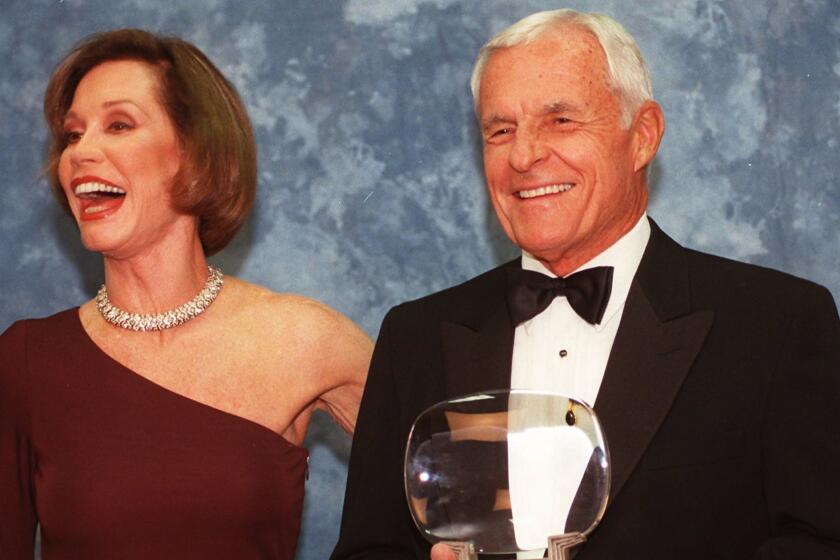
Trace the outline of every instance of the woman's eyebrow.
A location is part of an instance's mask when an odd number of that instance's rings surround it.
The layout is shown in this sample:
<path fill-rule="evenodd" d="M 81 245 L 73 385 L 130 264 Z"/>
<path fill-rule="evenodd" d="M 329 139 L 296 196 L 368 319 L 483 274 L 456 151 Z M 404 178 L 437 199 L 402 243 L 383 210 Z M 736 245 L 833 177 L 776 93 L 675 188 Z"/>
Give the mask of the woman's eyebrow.
<path fill-rule="evenodd" d="M 148 113 L 134 101 L 128 98 L 124 99 L 109 100 L 102 103 L 101 107 L 106 109 L 115 106 L 123 104 L 129 104 L 135 107 L 145 115 L 148 116 Z M 74 111 L 70 110 L 64 115 L 64 120 L 70 120 L 78 118 L 78 116 Z"/>

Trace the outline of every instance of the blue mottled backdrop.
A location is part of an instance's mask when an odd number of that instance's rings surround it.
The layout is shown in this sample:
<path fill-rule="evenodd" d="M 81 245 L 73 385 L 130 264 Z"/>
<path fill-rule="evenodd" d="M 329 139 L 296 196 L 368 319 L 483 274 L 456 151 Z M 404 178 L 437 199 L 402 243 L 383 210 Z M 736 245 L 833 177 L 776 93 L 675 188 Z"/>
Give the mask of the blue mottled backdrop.
<path fill-rule="evenodd" d="M 257 132 L 260 164 L 258 200 L 249 225 L 215 261 L 227 272 L 280 291 L 299 292 L 322 300 L 350 316 L 374 337 L 385 311 L 396 303 L 457 283 L 506 259 L 515 252 L 497 228 L 484 196 L 478 144 L 467 83 L 475 52 L 490 35 L 530 12 L 559 7 L 548 1 L 364 0 L 192 0 L 0 0 L 0 165 L 4 187 L 0 193 L 0 330 L 21 317 L 47 315 L 91 298 L 101 280 L 101 261 L 81 248 L 74 223 L 57 209 L 39 172 L 47 139 L 39 105 L 51 69 L 73 44 L 90 32 L 130 26 L 179 35 L 200 46 L 240 88 Z M 652 70 L 656 97 L 663 106 L 669 127 L 655 165 L 651 213 L 674 238 L 695 248 L 784 270 L 820 282 L 840 297 L 840 163 L 840 3 L 834 0 L 652 0 L 644 1 L 569 1 L 568 7 L 612 14 L 635 35 Z M 323 560 L 337 536 L 349 441 L 324 418 L 316 418 L 308 439 L 313 461 L 299 560 Z"/>

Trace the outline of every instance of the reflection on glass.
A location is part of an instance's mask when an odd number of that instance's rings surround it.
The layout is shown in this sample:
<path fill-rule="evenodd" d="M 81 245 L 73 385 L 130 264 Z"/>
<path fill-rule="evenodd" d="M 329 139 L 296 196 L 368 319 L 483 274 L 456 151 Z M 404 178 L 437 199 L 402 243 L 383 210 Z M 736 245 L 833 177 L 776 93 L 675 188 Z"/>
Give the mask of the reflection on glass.
<path fill-rule="evenodd" d="M 472 543 L 478 553 L 506 553 L 546 548 L 549 538 L 576 533 L 585 538 L 602 517 L 609 491 L 609 463 L 606 444 L 594 411 L 587 405 L 562 395 L 516 390 L 504 390 L 471 395 L 441 403 L 427 410 L 417 418 L 411 432 L 406 453 L 405 473 L 407 499 L 418 528 L 430 542 L 455 541 Z"/>

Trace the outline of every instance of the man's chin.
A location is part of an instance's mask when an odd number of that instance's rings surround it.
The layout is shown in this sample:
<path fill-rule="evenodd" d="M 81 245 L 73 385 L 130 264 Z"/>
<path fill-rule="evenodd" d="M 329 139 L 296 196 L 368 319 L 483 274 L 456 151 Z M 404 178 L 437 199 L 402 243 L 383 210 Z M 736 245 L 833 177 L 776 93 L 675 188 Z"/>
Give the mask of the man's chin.
<path fill-rule="evenodd" d="M 542 238 L 539 243 L 532 239 L 521 242 L 514 241 L 520 248 L 539 261 L 558 276 L 566 276 L 590 259 L 580 259 L 589 253 L 581 251 L 581 247 L 573 244 L 566 238 L 560 239 L 555 238 L 547 240 Z"/>
<path fill-rule="evenodd" d="M 564 238 L 527 237 L 523 236 L 513 240 L 514 243 L 522 249 L 539 260 L 544 261 L 553 261 L 562 258 L 567 251 L 568 243 Z"/>
<path fill-rule="evenodd" d="M 530 248 L 520 246 L 522 249 L 550 269 L 553 270 L 555 265 L 563 260 L 564 252 L 561 251 L 554 248 L 534 247 Z"/>

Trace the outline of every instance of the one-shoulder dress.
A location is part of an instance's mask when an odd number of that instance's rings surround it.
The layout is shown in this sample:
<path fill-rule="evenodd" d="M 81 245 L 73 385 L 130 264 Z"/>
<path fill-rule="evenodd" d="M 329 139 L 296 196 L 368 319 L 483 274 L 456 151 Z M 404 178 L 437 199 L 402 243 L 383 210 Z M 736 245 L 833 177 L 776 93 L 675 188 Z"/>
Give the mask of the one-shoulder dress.
<path fill-rule="evenodd" d="M 308 452 L 266 427 L 174 393 L 129 370 L 102 352 L 84 332 L 76 307 L 45 319 L 18 321 L 0 337 L 0 557 L 4 560 L 32 560 L 36 524 L 41 524 L 42 560 L 121 559 L 180 559 L 292 560 L 300 528 Z"/>

